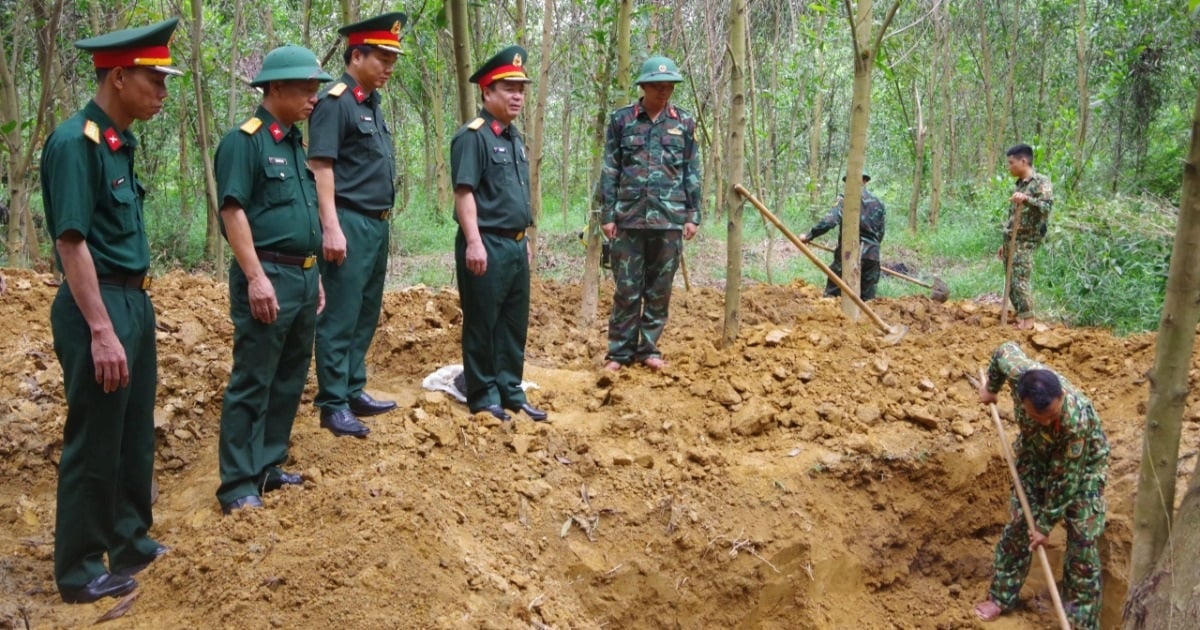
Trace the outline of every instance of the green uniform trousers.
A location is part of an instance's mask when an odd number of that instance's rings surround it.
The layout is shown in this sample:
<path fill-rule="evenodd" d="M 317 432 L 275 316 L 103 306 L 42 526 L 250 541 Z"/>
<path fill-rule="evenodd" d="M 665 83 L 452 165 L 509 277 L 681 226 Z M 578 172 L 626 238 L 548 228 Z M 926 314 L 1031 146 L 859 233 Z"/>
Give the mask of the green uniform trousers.
<path fill-rule="evenodd" d="M 378 324 L 387 269 L 390 234 L 388 221 L 371 217 L 349 210 L 338 208 L 337 213 L 347 244 L 347 255 L 341 266 L 319 257 L 327 307 L 317 320 L 316 341 L 316 368 L 319 390 L 314 402 L 320 408 L 331 411 L 348 408 L 348 399 L 362 395 L 367 379 L 365 358 Z"/>
<path fill-rule="evenodd" d="M 864 302 L 876 298 L 876 291 L 881 272 L 880 261 L 868 259 L 861 259 L 860 276 L 860 297 Z M 841 288 L 831 279 L 827 279 L 824 293 L 824 297 L 836 297 L 841 295 Z M 834 274 L 840 277 L 842 272 L 841 258 L 840 253 L 835 253 L 834 259 L 829 265 Z"/>
<path fill-rule="evenodd" d="M 60 589 L 77 589 L 107 571 L 102 557 L 107 553 L 109 569 L 116 571 L 151 560 L 158 543 L 146 535 L 152 524 L 151 493 L 155 449 L 153 418 L 157 381 L 154 310 L 148 295 L 142 290 L 101 283 L 100 295 L 126 355 L 130 385 L 107 394 L 96 381 L 89 326 L 65 282 L 59 289 L 50 311 L 55 351 L 63 370 L 67 412 L 59 470 L 54 557 L 55 579 Z"/>
<path fill-rule="evenodd" d="M 222 504 L 250 495 L 259 495 L 263 477 L 286 461 L 292 427 L 306 381 L 312 355 L 318 295 L 318 269 L 314 267 L 306 270 L 296 266 L 267 262 L 261 263 L 274 288 L 279 306 L 278 318 L 269 324 L 253 319 L 250 310 L 247 279 L 235 259 L 229 270 L 230 310 L 234 326 L 232 371 L 224 395 L 220 425 L 219 453 L 220 486 L 216 494 Z"/>
<path fill-rule="evenodd" d="M 460 229 L 455 242 L 456 273 L 463 315 L 462 350 L 469 408 L 473 413 L 491 405 L 500 405 L 512 409 L 528 401 L 520 386 L 523 378 L 524 356 L 529 318 L 530 274 L 525 241 L 485 232 L 481 237 L 487 253 L 487 268 L 484 275 L 476 276 L 467 269 L 465 261 L 466 240 Z"/>
<path fill-rule="evenodd" d="M 608 330 L 608 346 L 607 359 L 622 364 L 662 357 L 657 345 L 667 321 L 673 282 L 678 267 L 683 243 L 681 230 L 619 229 L 611 245 L 610 255 L 615 285 L 612 310 Z"/>
<path fill-rule="evenodd" d="M 1033 317 L 1034 307 L 1031 277 L 1033 269 L 1033 261 L 1039 242 L 1017 240 L 1012 262 L 1012 274 L 1009 297 L 1018 318 L 1023 319 Z M 1006 241 L 1004 250 L 1007 254 L 1008 246 Z"/>
<path fill-rule="evenodd" d="M 1062 576 L 1059 587 L 1062 602 L 1073 629 L 1099 629 L 1102 587 L 1102 567 L 1098 543 L 1106 522 L 1103 478 L 1084 481 L 1079 497 L 1066 509 L 1064 520 L 1067 536 Z M 1005 527 L 995 549 L 995 573 L 988 596 L 1004 610 L 1009 610 L 1015 605 L 1029 570 L 1033 554 L 1028 550 L 1029 532 L 1018 499 L 1014 492 L 1010 499 L 1010 521 Z M 1044 494 L 1043 472 L 1021 476 L 1030 502 L 1036 505 Z"/>

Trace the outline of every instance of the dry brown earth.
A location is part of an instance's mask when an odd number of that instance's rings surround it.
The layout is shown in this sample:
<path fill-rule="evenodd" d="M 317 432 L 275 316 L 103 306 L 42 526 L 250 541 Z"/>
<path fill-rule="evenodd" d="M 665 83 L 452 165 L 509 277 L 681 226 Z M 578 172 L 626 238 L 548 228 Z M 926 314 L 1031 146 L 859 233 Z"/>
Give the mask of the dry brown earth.
<path fill-rule="evenodd" d="M 1004 520 L 1008 484 L 993 428 L 962 373 L 976 371 L 1000 342 L 1011 338 L 1085 388 L 1097 405 L 1114 446 L 1109 488 L 1110 524 L 1103 541 L 1106 581 L 1104 627 L 1118 624 L 1131 538 L 1131 501 L 1154 336 L 1117 338 L 1104 331 L 1059 328 L 1032 334 L 1001 330 L 993 306 L 912 298 L 876 303 L 884 319 L 911 327 L 901 344 L 888 347 L 868 324 L 849 324 L 812 286 L 751 286 L 743 302 L 743 332 L 735 348 L 713 346 L 722 318 L 722 297 L 712 289 L 678 290 L 663 346 L 672 365 L 661 375 L 634 368 L 611 377 L 597 369 L 603 350 L 603 325 L 577 330 L 578 286 L 535 285 L 527 377 L 539 385 L 530 398 L 553 413 L 553 424 L 501 423 L 469 416 L 462 405 L 418 387 L 423 375 L 458 360 L 459 313 L 454 293 L 417 288 L 389 293 L 370 362 L 374 395 L 399 399 L 402 409 L 372 420 L 370 440 L 336 439 L 316 426 L 311 381 L 294 431 L 291 469 L 305 473 L 305 486 L 268 495 L 265 509 L 222 518 L 215 500 L 217 426 L 230 359 L 226 288 L 204 277 L 171 274 L 152 289 L 159 317 L 158 478 L 161 488 L 153 534 L 173 551 L 140 576 L 139 597 L 113 628 L 974 628 L 970 607 L 986 590 L 993 546 Z M 64 411 L 61 376 L 49 332 L 50 276 L 8 269 L 9 290 L 0 307 L 0 627 L 71 627 L 93 623 L 116 602 L 67 607 L 59 602 L 51 576 L 56 474 Z M 1043 582 L 1034 574 L 1024 592 L 1029 606 L 989 626 L 998 629 L 1050 627 Z M 1185 445 L 1198 444 L 1200 417 L 1193 411 L 1186 422 Z M 1061 562 L 1061 527 L 1050 557 Z"/>

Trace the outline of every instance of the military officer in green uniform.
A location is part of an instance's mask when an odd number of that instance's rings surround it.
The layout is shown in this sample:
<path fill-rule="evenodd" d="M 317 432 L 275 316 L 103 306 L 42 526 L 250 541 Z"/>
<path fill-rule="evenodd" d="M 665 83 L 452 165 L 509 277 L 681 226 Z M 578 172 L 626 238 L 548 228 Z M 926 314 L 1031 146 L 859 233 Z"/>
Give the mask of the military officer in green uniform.
<path fill-rule="evenodd" d="M 1089 399 L 1066 379 L 1027 357 L 1014 342 L 1005 342 L 994 353 L 978 392 L 981 403 L 991 404 L 1007 382 L 1013 395 L 1014 415 L 1020 431 L 1014 446 L 1018 475 L 1026 493 L 1036 530 L 1030 533 L 1014 491 L 1010 499 L 1010 518 L 995 548 L 995 574 L 986 600 L 974 606 L 977 617 L 988 622 L 1014 607 L 1030 566 L 1034 549 L 1047 543 L 1049 534 L 1057 522 L 1063 522 L 1068 536 L 1060 591 L 1072 628 L 1099 629 L 1102 569 L 1098 541 L 1105 527 L 1106 510 L 1104 498 L 1109 448 L 1099 417 Z"/>
<path fill-rule="evenodd" d="M 399 38 L 406 20 L 404 13 L 392 12 L 342 27 L 338 32 L 347 38 L 344 75 L 323 92 L 310 120 L 308 155 L 316 179 L 323 236 L 320 264 L 328 308 L 318 319 L 316 337 L 316 366 L 319 388 L 314 402 L 319 408 L 321 425 L 336 435 L 366 436 L 370 431 L 358 418 L 383 413 L 396 407 L 395 402 L 374 400 L 364 389 L 367 382 L 365 358 L 377 326 L 381 307 L 389 250 L 389 220 L 395 197 L 394 136 L 384 116 L 379 89 L 387 83 L 401 49 Z"/>
<path fill-rule="evenodd" d="M 669 102 L 676 84 L 683 80 L 675 63 L 666 57 L 647 58 L 636 81 L 643 95 L 637 102 L 611 113 L 606 133 L 603 168 L 596 195 L 601 209 L 601 230 L 611 242 L 610 259 L 615 285 L 613 304 L 608 330 L 607 369 L 615 371 L 635 361 L 657 371 L 666 365 L 656 344 L 667 322 L 673 281 L 681 256 L 683 241 L 692 238 L 700 225 L 701 180 L 699 154 L 695 140 L 696 121 L 688 112 Z"/>
<path fill-rule="evenodd" d="M 182 74 L 172 67 L 168 44 L 178 20 L 172 19 L 149 26 L 129 29 L 78 41 L 76 47 L 91 52 L 99 86 L 86 106 L 55 129 L 45 143 L 40 166 L 46 225 L 55 243 L 56 260 L 65 277 L 52 304 L 50 314 L 55 351 L 63 370 L 67 412 L 59 469 L 53 573 L 63 602 L 80 603 L 126 594 L 137 587 L 133 576 L 167 550 L 147 534 L 152 525 L 151 493 L 154 455 L 153 417 L 157 379 L 154 311 L 148 294 L 150 257 L 143 216 L 144 187 L 133 166 L 137 139 L 129 129 L 134 120 L 148 120 L 160 112 L 167 95 L 166 76 Z"/>
<path fill-rule="evenodd" d="M 284 471 L 292 426 L 308 374 L 317 316 L 323 304 L 316 253 L 322 244 L 316 190 L 308 167 L 301 131 L 296 126 L 313 112 L 321 82 L 331 81 L 310 50 L 297 46 L 283 46 L 268 53 L 251 84 L 262 88 L 264 97 L 254 116 L 225 133 L 214 158 L 222 228 L 235 255 L 229 269 L 230 311 L 234 326 L 233 364 L 222 407 L 219 446 L 220 485 L 216 493 L 224 513 L 262 505 L 260 494 L 288 485 L 302 484 L 300 475 Z"/>
<path fill-rule="evenodd" d="M 547 414 L 529 403 L 521 387 L 529 314 L 530 282 L 530 252 L 525 230 L 532 225 L 529 180 L 529 165 L 523 139 L 513 122 L 522 110 L 526 83 L 531 82 L 524 71 L 525 49 L 512 45 L 489 59 L 469 79 L 479 85 L 483 104 L 477 117 L 456 131 L 451 144 L 451 168 L 458 229 L 455 244 L 456 274 L 463 317 L 462 348 L 468 407 L 473 412 L 485 411 L 504 421 L 512 418 L 505 410 L 522 411 L 536 421 L 546 420 Z"/>
<path fill-rule="evenodd" d="M 881 243 L 885 236 L 886 218 L 886 210 L 884 204 L 866 189 L 866 184 L 871 180 L 870 176 L 864 173 L 860 199 L 860 219 L 859 223 L 861 278 L 860 297 L 864 300 L 872 300 L 875 296 L 880 274 Z M 807 243 L 833 229 L 838 227 L 838 237 L 830 267 L 835 274 L 840 276 L 842 271 L 841 240 L 841 230 L 844 194 L 839 194 L 835 206 L 815 225 L 806 233 L 799 237 L 802 242 Z M 832 279 L 828 279 L 824 293 L 827 298 L 841 295 L 841 290 Z"/>
<path fill-rule="evenodd" d="M 1014 193 L 1009 197 L 1009 216 L 1003 234 L 1004 241 L 998 251 L 999 258 L 1007 263 L 1008 256 L 1012 256 L 1012 276 L 1008 298 L 1016 312 L 1018 328 L 1024 330 L 1032 329 L 1034 323 L 1033 314 L 1034 310 L 1031 280 L 1034 254 L 1046 235 L 1048 218 L 1053 204 L 1053 191 L 1050 179 L 1032 168 L 1033 148 L 1026 144 L 1017 144 L 1006 152 L 1009 173 L 1016 178 Z M 1015 247 L 1012 252 L 1008 252 L 1014 228 L 1016 230 Z M 1020 208 L 1019 225 L 1014 225 L 1018 208 Z"/>

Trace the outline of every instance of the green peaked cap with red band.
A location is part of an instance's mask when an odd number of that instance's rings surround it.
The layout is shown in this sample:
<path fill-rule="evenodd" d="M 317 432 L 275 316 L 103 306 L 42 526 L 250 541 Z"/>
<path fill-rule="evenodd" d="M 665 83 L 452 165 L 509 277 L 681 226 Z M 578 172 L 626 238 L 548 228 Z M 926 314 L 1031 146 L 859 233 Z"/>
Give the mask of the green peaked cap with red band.
<path fill-rule="evenodd" d="M 469 78 L 470 82 L 479 84 L 482 88 L 498 81 L 509 81 L 527 83 L 532 81 L 525 72 L 524 65 L 528 55 L 523 47 L 515 45 L 506 48 L 489 59 Z"/>
<path fill-rule="evenodd" d="M 173 67 L 169 49 L 169 45 L 179 20 L 174 17 L 148 26 L 125 29 L 81 40 L 75 42 L 75 47 L 92 53 L 94 68 L 101 69 L 143 67 L 176 76 L 182 75 L 183 71 Z"/>
<path fill-rule="evenodd" d="M 338 30 L 339 34 L 346 37 L 348 46 L 368 45 L 399 54 L 403 53 L 400 44 L 400 37 L 407 20 L 406 14 L 399 12 L 389 12 L 351 24 L 342 27 Z"/>

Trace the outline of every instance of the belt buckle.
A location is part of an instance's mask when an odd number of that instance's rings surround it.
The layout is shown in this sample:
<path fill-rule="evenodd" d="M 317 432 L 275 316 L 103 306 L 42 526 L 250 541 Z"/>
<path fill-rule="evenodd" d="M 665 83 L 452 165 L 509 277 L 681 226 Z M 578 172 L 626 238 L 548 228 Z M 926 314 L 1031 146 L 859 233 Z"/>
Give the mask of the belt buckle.
<path fill-rule="evenodd" d="M 152 282 L 152 278 L 148 275 L 144 275 L 141 281 L 140 288 L 144 291 L 150 289 Z"/>
<path fill-rule="evenodd" d="M 380 213 L 379 218 L 379 220 L 384 221 L 385 221 L 389 218 L 390 214 L 390 210 L 386 211 L 384 211 Z"/>
<path fill-rule="evenodd" d="M 305 257 L 302 264 L 302 269 L 306 270 L 312 268 L 316 263 L 317 259 L 316 255 L 310 255 Z"/>
<path fill-rule="evenodd" d="M 522 231 L 517 231 L 515 235 L 514 236 L 514 240 L 520 242 L 518 241 L 522 241 L 525 237 L 525 231 L 521 230 Z"/>

